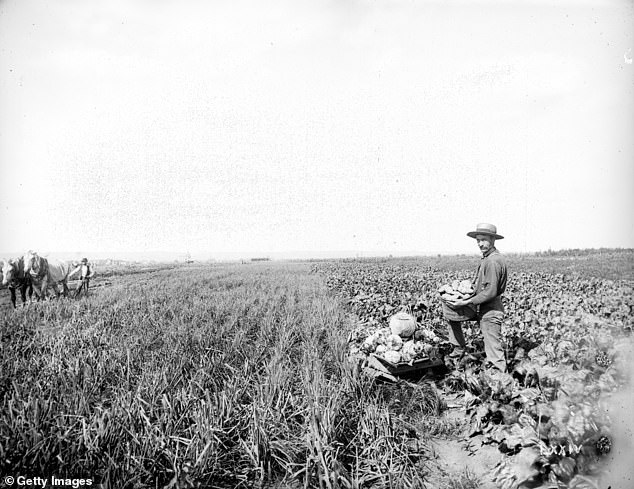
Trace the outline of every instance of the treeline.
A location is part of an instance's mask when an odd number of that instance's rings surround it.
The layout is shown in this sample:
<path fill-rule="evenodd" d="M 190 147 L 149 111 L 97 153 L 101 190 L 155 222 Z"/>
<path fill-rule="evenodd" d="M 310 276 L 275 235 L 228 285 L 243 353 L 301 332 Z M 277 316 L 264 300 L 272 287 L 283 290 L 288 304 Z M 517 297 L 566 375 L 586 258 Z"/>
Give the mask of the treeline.
<path fill-rule="evenodd" d="M 584 256 L 600 254 L 629 253 L 634 252 L 634 249 L 630 248 L 605 248 L 589 248 L 581 249 L 577 248 L 571 249 L 553 250 L 549 249 L 545 251 L 537 251 L 539 252 L 528 253 L 529 255 L 540 256 L 561 256 L 565 257 L 574 256 Z"/>

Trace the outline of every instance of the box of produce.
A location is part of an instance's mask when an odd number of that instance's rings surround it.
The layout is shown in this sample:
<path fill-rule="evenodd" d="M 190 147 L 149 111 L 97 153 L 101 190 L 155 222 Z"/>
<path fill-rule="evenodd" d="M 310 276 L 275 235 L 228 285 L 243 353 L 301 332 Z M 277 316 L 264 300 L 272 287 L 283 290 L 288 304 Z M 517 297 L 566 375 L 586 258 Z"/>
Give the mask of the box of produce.
<path fill-rule="evenodd" d="M 434 352 L 430 355 L 417 358 L 408 362 L 401 361 L 394 363 L 383 356 L 374 353 L 370 355 L 377 359 L 383 366 L 387 368 L 388 372 L 394 375 L 402 374 L 439 366 L 444 364 L 441 358 L 437 354 L 437 352 L 434 348 Z"/>
<path fill-rule="evenodd" d="M 406 312 L 400 312 L 390 317 L 389 326 L 375 330 L 369 334 L 353 349 L 363 357 L 363 362 L 372 369 L 383 374 L 396 375 L 414 372 L 442 365 L 442 360 L 439 356 L 437 346 L 441 341 L 431 328 L 416 322 L 415 318 Z"/>
<path fill-rule="evenodd" d="M 448 320 L 455 321 L 465 321 L 472 320 L 476 315 L 476 307 L 471 304 L 466 306 L 456 307 L 450 305 L 447 301 L 462 299 L 468 299 L 474 295 L 474 291 L 471 282 L 468 280 L 459 281 L 455 280 L 450 284 L 442 285 L 438 290 L 442 303 L 443 317 Z"/>

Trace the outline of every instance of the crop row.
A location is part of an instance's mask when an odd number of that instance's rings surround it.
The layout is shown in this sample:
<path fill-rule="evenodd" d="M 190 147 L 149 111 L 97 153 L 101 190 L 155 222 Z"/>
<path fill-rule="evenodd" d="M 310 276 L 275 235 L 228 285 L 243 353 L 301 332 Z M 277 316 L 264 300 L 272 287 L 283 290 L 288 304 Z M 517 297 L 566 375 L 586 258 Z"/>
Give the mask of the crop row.
<path fill-rule="evenodd" d="M 467 357 L 456 363 L 447 361 L 453 371 L 439 384 L 447 392 L 460 392 L 464 394 L 471 423 L 467 436 L 476 437 L 483 443 L 495 443 L 505 456 L 492 476 L 501 488 L 516 488 L 523 484 L 549 484 L 553 487 L 583 487 L 591 481 L 596 482 L 605 467 L 604 456 L 610 451 L 613 435 L 604 400 L 629 382 L 633 298 L 631 281 L 605 279 L 535 271 L 520 271 L 511 275 L 504 300 L 506 314 L 503 329 L 507 358 L 511 374 L 492 376 L 482 369 L 477 357 Z M 400 310 L 407 310 L 415 314 L 419 323 L 443 336 L 445 332 L 437 288 L 454 280 L 468 279 L 473 270 L 457 267 L 453 270 L 438 269 L 423 263 L 406 263 L 349 261 L 317 264 L 312 270 L 324 275 L 327 283 L 358 317 L 361 325 L 351 337 L 352 347 L 377 329 L 385 327 L 391 315 Z M 476 322 L 464 326 L 472 352 L 483 349 Z"/>
<path fill-rule="evenodd" d="M 354 371 L 346 360 L 348 317 L 320 280 L 298 265 L 186 267 L 123 278 L 81 300 L 40 303 L 18 310 L 2 310 L 0 365 L 0 474 L 30 474 L 81 477 L 89 476 L 108 487 L 127 488 L 160 487 L 367 487 L 374 485 L 420 488 L 428 468 L 429 449 L 388 409 L 392 396 Z M 434 385 L 423 386 L 426 409 L 438 411 L 440 406 Z"/>

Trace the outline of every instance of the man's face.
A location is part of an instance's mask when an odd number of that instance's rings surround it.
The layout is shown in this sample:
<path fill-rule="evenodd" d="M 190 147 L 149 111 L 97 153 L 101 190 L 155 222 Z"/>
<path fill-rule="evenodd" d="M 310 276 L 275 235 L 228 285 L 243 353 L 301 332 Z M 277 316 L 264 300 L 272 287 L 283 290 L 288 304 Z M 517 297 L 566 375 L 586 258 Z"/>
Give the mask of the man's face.
<path fill-rule="evenodd" d="M 494 245 L 495 239 L 488 235 L 476 235 L 477 244 L 483 254 L 487 253 Z"/>

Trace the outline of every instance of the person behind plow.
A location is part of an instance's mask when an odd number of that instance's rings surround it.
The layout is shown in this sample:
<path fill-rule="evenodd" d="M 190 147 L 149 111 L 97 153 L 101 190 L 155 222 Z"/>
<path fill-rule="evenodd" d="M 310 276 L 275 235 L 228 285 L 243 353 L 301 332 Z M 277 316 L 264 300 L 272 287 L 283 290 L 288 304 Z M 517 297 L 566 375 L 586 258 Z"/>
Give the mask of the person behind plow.
<path fill-rule="evenodd" d="M 504 312 L 502 296 L 505 291 L 507 282 L 507 268 L 505 260 L 495 246 L 495 241 L 504 237 L 497 234 L 496 226 L 486 223 L 477 224 L 476 231 L 467 232 L 467 236 L 475 239 L 482 253 L 482 258 L 474 279 L 474 295 L 466 299 L 446 300 L 451 309 L 458 310 L 462 308 L 475 308 L 476 313 L 473 319 L 478 321 L 483 335 L 487 363 L 501 372 L 507 371 L 502 340 L 501 328 Z M 454 351 L 451 356 L 463 356 L 466 344 L 460 321 L 446 319 L 449 338 L 450 343 L 454 346 Z"/>
<path fill-rule="evenodd" d="M 69 279 L 80 271 L 80 279 L 81 281 L 79 285 L 76 289 L 73 297 L 77 298 L 83 290 L 85 295 L 87 295 L 89 286 L 90 279 L 94 276 L 94 272 L 92 268 L 88 262 L 87 258 L 82 258 L 80 264 L 68 275 Z"/>

